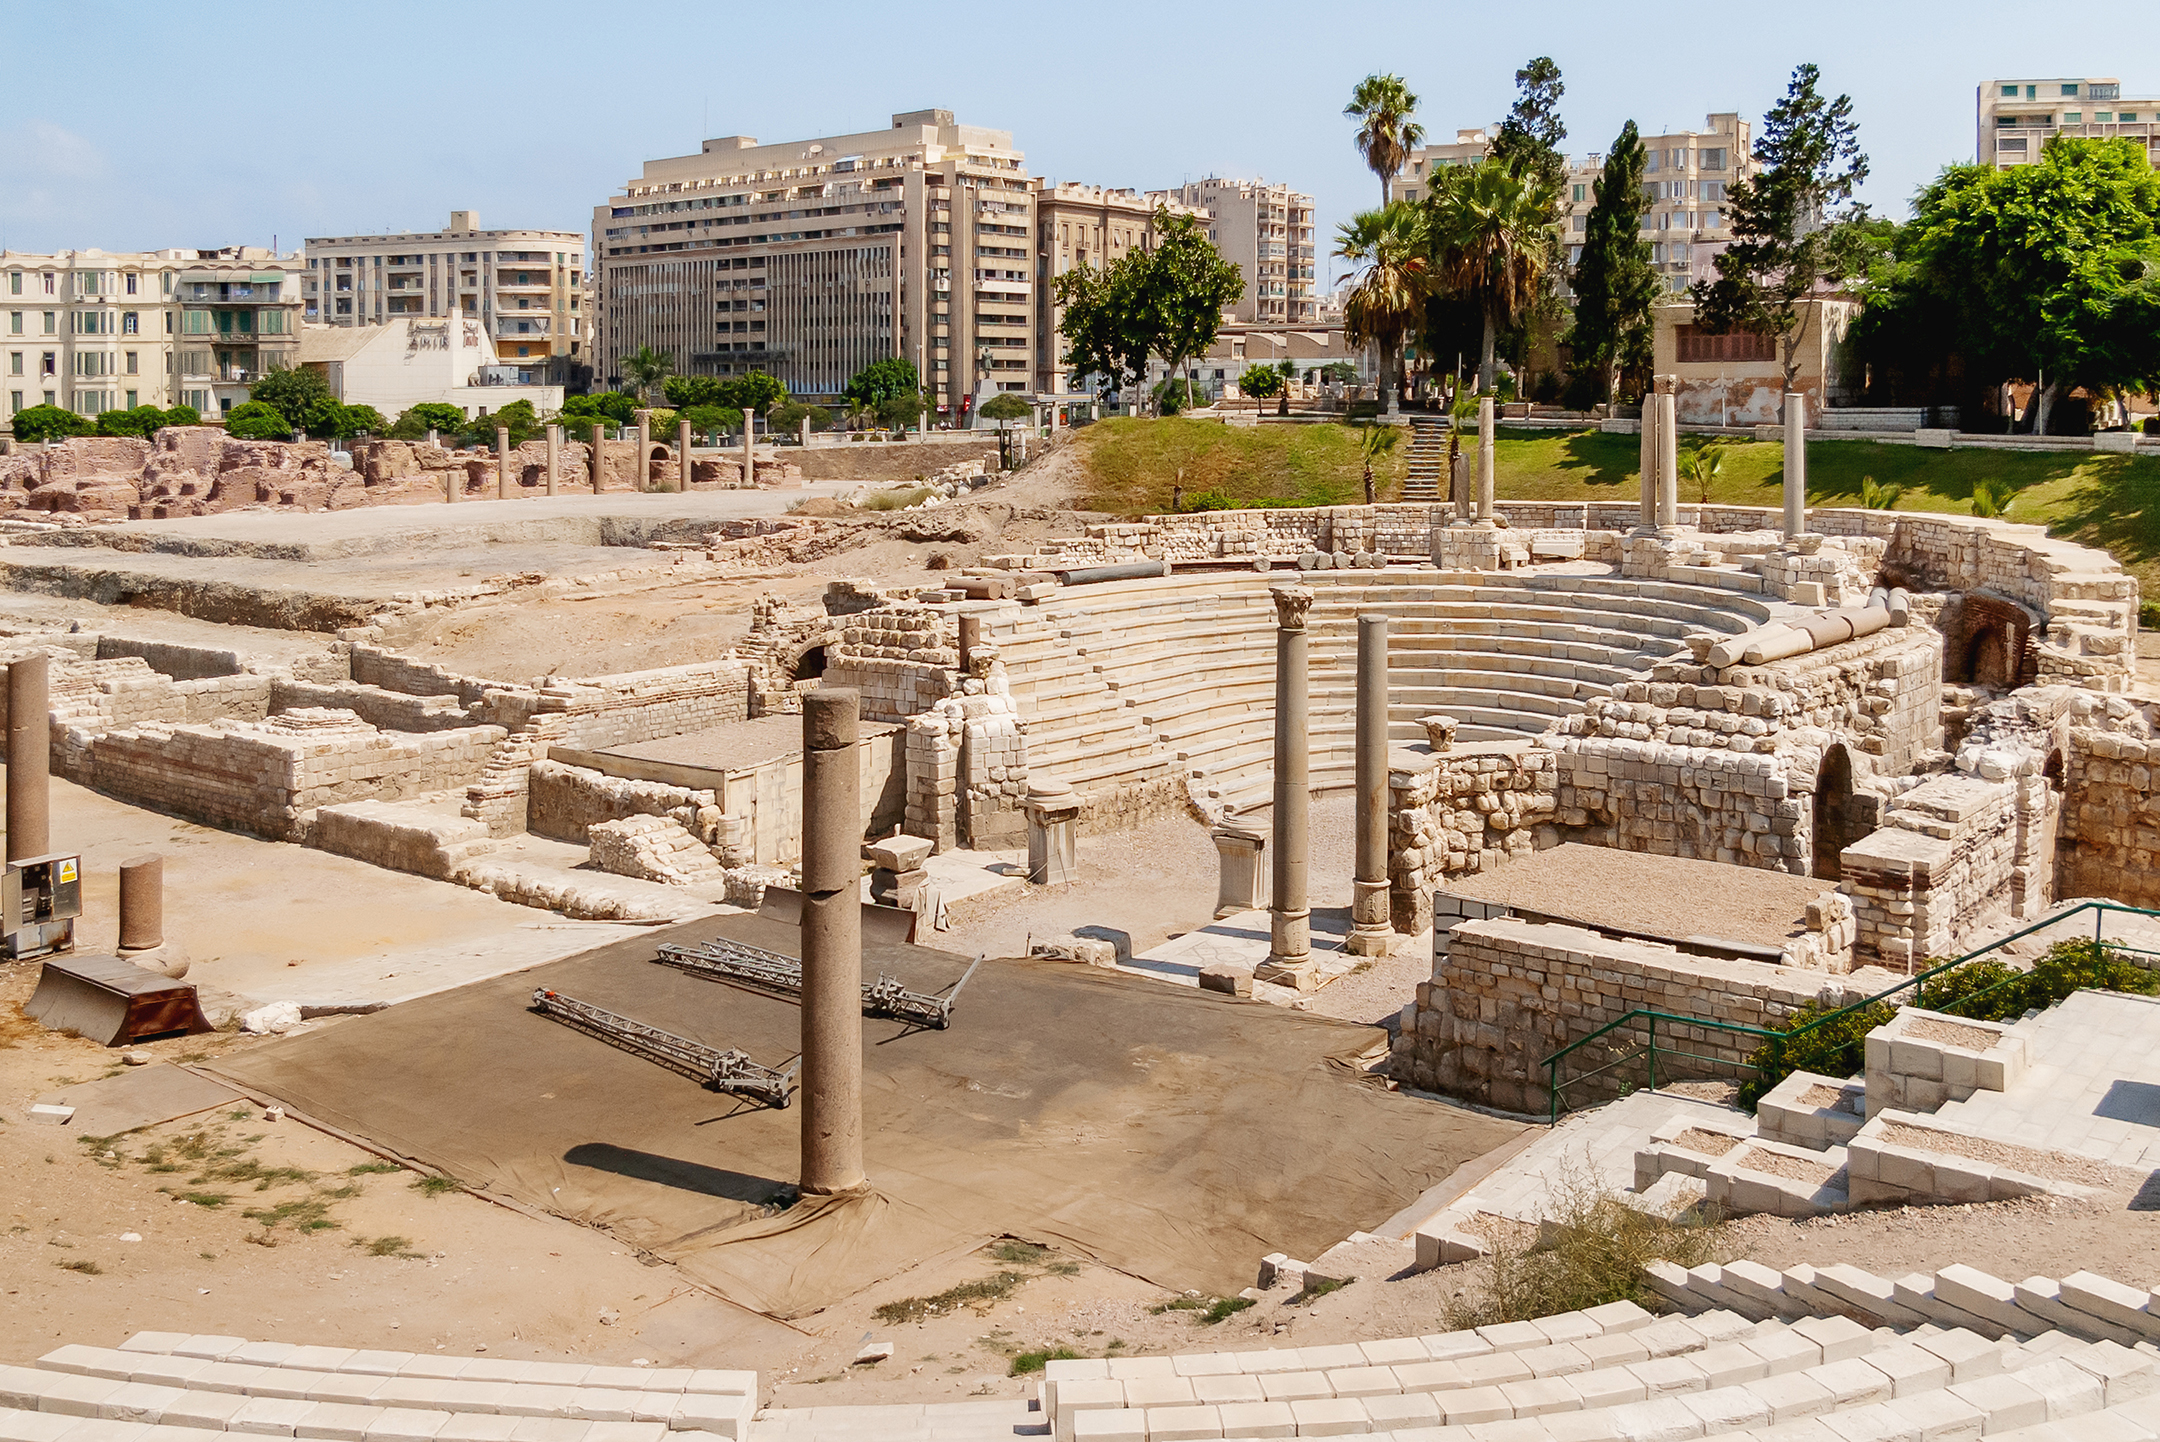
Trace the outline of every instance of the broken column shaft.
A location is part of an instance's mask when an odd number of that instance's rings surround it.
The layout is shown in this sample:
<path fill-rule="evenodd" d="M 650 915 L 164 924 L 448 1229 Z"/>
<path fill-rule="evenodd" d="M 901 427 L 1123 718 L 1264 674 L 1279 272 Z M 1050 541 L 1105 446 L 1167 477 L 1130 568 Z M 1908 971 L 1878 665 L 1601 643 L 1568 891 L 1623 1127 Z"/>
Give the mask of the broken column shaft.
<path fill-rule="evenodd" d="M 1355 740 L 1355 869 L 1350 933 L 1346 945 L 1352 955 L 1385 956 L 1392 951 L 1394 936 L 1390 919 L 1388 868 L 1388 621 L 1385 615 L 1360 615 L 1358 621 Z"/>
<path fill-rule="evenodd" d="M 859 697 L 855 689 L 817 689 L 803 697 L 804 730 L 801 918 L 803 1091 L 800 1189 L 807 1194 L 830 1194 L 858 1189 L 865 1181 L 862 1153 L 862 960 L 859 882 L 862 832 L 856 747 Z"/>
<path fill-rule="evenodd" d="M 6 859 L 12 861 L 49 854 L 49 777 L 50 745 L 47 655 L 40 653 L 18 657 L 8 668 L 9 713 L 7 734 Z"/>
<path fill-rule="evenodd" d="M 496 446 L 498 477 L 498 499 L 507 498 L 510 494 L 509 430 L 499 426 L 496 430 Z"/>
<path fill-rule="evenodd" d="M 558 479 L 563 431 L 561 425 L 551 424 L 546 427 L 546 465 L 545 482 L 546 494 L 552 497 L 558 493 Z"/>
<path fill-rule="evenodd" d="M 596 421 L 591 428 L 590 473 L 591 488 L 594 494 L 599 494 L 603 488 L 602 479 L 604 426 Z"/>
<path fill-rule="evenodd" d="M 162 876 L 162 857 L 155 853 L 124 860 L 119 866 L 119 947 L 122 952 L 149 950 L 163 945 Z"/>
<path fill-rule="evenodd" d="M 1495 415 L 1493 397 L 1483 395 L 1479 400 L 1479 422 L 1477 488 L 1477 521 L 1488 523 L 1494 521 L 1495 481 Z"/>
<path fill-rule="evenodd" d="M 1676 396 L 1673 387 L 1675 377 L 1663 377 L 1655 398 L 1657 407 L 1657 466 L 1658 474 L 1656 523 L 1661 529 L 1672 529 L 1678 526 L 1677 498 L 1678 476 Z"/>
<path fill-rule="evenodd" d="M 1783 533 L 1786 540 L 1795 539 L 1806 531 L 1806 453 L 1805 448 L 1806 396 L 1801 393 L 1787 391 L 1784 396 Z"/>
<path fill-rule="evenodd" d="M 682 420 L 678 422 L 678 491 L 685 494 L 691 490 L 692 468 L 691 453 L 692 427 L 690 421 Z"/>
<path fill-rule="evenodd" d="M 1316 989 L 1317 982 L 1310 944 L 1310 918 L 1307 883 L 1309 786 L 1308 671 L 1306 616 L 1314 598 L 1311 589 L 1285 585 L 1271 591 L 1278 612 L 1277 669 L 1274 724 L 1272 893 L 1270 903 L 1271 954 L 1255 973 L 1255 979 L 1307 991 Z"/>

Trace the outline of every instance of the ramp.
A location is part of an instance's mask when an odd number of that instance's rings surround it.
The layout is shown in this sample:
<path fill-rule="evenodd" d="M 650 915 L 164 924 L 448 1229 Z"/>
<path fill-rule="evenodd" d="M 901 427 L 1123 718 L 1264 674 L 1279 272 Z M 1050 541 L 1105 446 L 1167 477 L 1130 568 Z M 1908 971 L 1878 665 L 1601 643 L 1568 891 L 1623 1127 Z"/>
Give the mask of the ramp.
<path fill-rule="evenodd" d="M 199 1006 L 196 987 L 149 971 L 112 956 L 76 956 L 45 961 L 38 985 L 23 1012 L 49 1030 L 69 1031 L 109 1048 L 152 1037 L 206 1033 L 214 1030 Z"/>

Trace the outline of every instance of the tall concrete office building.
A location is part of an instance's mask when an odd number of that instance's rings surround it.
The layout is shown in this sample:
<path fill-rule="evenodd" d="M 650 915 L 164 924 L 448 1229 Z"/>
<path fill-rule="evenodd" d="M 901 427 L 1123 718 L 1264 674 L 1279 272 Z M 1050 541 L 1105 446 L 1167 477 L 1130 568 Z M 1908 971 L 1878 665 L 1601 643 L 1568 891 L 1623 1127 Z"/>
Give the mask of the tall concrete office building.
<path fill-rule="evenodd" d="M 2047 140 L 2058 135 L 2099 138 L 2130 137 L 2142 142 L 2152 163 L 2160 164 L 2160 97 L 2124 96 L 2120 80 L 2106 77 L 2005 78 L 1980 84 L 1976 98 L 1976 163 L 2004 168 L 2035 162 Z"/>
<path fill-rule="evenodd" d="M 1174 201 L 1202 210 L 1210 217 L 1210 235 L 1225 258 L 1240 266 L 1246 281 L 1245 296 L 1231 311 L 1241 321 L 1297 323 L 1317 320 L 1313 197 L 1293 190 L 1285 183 L 1211 177 L 1171 190 L 1149 192 L 1150 201 Z"/>
<path fill-rule="evenodd" d="M 554 357 L 578 358 L 584 348 L 584 237 L 575 232 L 481 229 L 476 211 L 453 211 L 445 231 L 316 238 L 306 240 L 305 320 L 339 326 L 399 324 L 404 319 L 457 316 L 482 321 L 501 361 L 538 368 Z"/>
<path fill-rule="evenodd" d="M 111 409 L 187 404 L 212 417 L 247 399 L 249 385 L 270 371 L 297 365 L 300 330 L 299 256 L 253 247 L 181 249 L 118 253 L 89 249 L 40 254 L 0 251 L 0 419 L 39 405 L 55 405 L 89 417 Z"/>
<path fill-rule="evenodd" d="M 623 357 L 647 346 L 670 355 L 677 373 L 724 376 L 762 370 L 782 380 L 796 397 L 830 402 L 862 367 L 892 355 L 913 360 L 948 423 L 963 423 L 980 400 L 1001 391 L 1029 391 L 1034 377 L 1034 184 L 1008 132 L 959 124 L 950 110 L 895 114 L 890 129 L 765 145 L 743 135 L 707 140 L 697 154 L 647 161 L 640 176 L 594 212 L 592 238 L 598 318 L 596 382 L 619 382 Z"/>
<path fill-rule="evenodd" d="M 1034 389 L 1043 394 L 1093 390 L 1083 378 L 1061 375 L 1068 344 L 1059 332 L 1065 312 L 1055 299 L 1055 277 L 1075 268 L 1105 268 L 1129 253 L 1154 248 L 1157 211 L 1188 215 L 1205 224 L 1209 217 L 1201 208 L 1125 189 L 1062 181 L 1038 189 L 1035 206 L 1038 237 Z"/>

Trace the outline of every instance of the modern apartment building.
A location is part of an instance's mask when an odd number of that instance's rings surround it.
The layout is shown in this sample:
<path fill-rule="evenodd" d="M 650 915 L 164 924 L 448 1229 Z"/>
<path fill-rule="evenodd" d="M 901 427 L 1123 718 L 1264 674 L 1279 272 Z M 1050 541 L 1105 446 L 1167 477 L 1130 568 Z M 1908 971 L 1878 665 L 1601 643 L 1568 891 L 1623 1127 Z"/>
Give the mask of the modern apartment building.
<path fill-rule="evenodd" d="M 1203 210 L 1211 219 L 1210 236 L 1224 256 L 1241 267 L 1246 283 L 1245 298 L 1231 311 L 1237 320 L 1264 323 L 1302 323 L 1316 318 L 1314 214 L 1313 197 L 1291 190 L 1285 183 L 1211 177 L 1170 190 L 1149 192 L 1149 201 L 1174 201 Z"/>
<path fill-rule="evenodd" d="M 479 321 L 504 361 L 539 370 L 555 358 L 579 358 L 584 344 L 584 237 L 574 232 L 480 229 L 476 211 L 452 211 L 448 228 L 437 232 L 310 238 L 306 241 L 305 319 L 312 323 L 346 326 L 395 324 L 405 319 L 462 317 Z"/>
<path fill-rule="evenodd" d="M 1710 258 L 1731 239 L 1726 210 L 1726 189 L 1733 180 L 1752 174 L 1751 125 L 1735 113 L 1710 113 L 1703 129 L 1642 136 L 1648 156 L 1644 184 L 1653 204 L 1644 219 L 1642 238 L 1651 245 L 1653 262 L 1676 293 L 1709 271 Z M 1490 152 L 1490 134 L 1481 129 L 1458 131 L 1455 142 L 1413 150 L 1409 163 L 1391 186 L 1391 198 L 1415 201 L 1431 194 L 1434 173 L 1447 167 L 1479 164 Z M 1591 155 L 1570 166 L 1563 199 L 1570 263 L 1578 257 L 1605 156 Z"/>
<path fill-rule="evenodd" d="M 1134 250 L 1150 250 L 1156 239 L 1155 219 L 1158 209 L 1207 221 L 1206 211 L 1181 201 L 1160 199 L 1133 190 L 1064 182 L 1040 187 L 1036 195 L 1035 391 L 1046 394 L 1093 390 L 1087 379 L 1060 374 L 1066 344 L 1059 332 L 1064 312 L 1055 300 L 1055 277 L 1077 267 L 1105 267 Z"/>
<path fill-rule="evenodd" d="M 726 376 L 764 369 L 799 397 L 830 401 L 863 366 L 892 355 L 913 359 L 947 421 L 964 422 L 980 396 L 1031 389 L 1035 365 L 1035 186 L 1008 132 L 959 124 L 950 110 L 895 114 L 890 129 L 765 145 L 744 135 L 707 140 L 698 154 L 655 160 L 594 214 L 592 239 L 599 327 L 595 379 L 618 383 L 622 358 L 645 346 L 670 354 L 678 373 Z"/>
<path fill-rule="evenodd" d="M 109 409 L 186 404 L 214 416 L 245 400 L 249 383 L 297 361 L 300 326 L 300 258 L 250 246 L 215 250 L 174 249 L 121 254 L 89 249 L 35 255 L 0 251 L 0 392 L 6 419 L 29 407 L 50 403 L 90 417 Z"/>
<path fill-rule="evenodd" d="M 1979 85 L 1976 98 L 1976 163 L 2006 168 L 2035 161 L 2047 139 L 2058 135 L 2137 138 L 2146 146 L 2149 160 L 2160 164 L 2160 97 L 2124 97 L 2120 81 L 2114 78 L 2056 78 L 2040 79 L 1997 79 Z"/>

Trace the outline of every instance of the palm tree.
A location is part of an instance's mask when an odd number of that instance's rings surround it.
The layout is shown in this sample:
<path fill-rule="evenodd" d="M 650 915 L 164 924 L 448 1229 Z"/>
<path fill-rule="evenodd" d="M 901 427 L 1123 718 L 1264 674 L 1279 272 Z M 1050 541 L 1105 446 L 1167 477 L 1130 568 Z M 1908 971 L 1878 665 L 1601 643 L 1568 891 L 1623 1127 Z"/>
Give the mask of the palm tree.
<path fill-rule="evenodd" d="M 1419 101 L 1398 75 L 1370 75 L 1358 84 L 1343 115 L 1361 122 L 1353 143 L 1381 181 L 1383 208 L 1389 203 L 1388 186 L 1425 135 L 1422 126 L 1412 118 Z"/>
<path fill-rule="evenodd" d="M 1557 190 L 1532 176 L 1517 176 L 1501 162 L 1490 160 L 1475 168 L 1452 172 L 1450 183 L 1432 194 L 1430 228 L 1437 271 L 1447 288 L 1478 299 L 1485 314 L 1479 373 L 1479 392 L 1488 394 L 1493 388 L 1497 334 L 1536 306 L 1546 275 L 1562 252 L 1554 242 L 1560 199 Z"/>
<path fill-rule="evenodd" d="M 1345 341 L 1352 346 L 1375 345 L 1380 353 L 1381 384 L 1388 414 L 1397 414 L 1396 357 L 1404 339 L 1421 320 L 1429 275 L 1427 217 L 1420 207 L 1396 200 L 1378 210 L 1361 213 L 1339 228 L 1335 255 L 1353 261 L 1360 269 L 1345 305 Z"/>
<path fill-rule="evenodd" d="M 660 386 L 672 371 L 672 352 L 654 350 L 648 344 L 622 359 L 621 364 L 626 379 L 630 381 L 642 398 L 650 404 L 653 390 Z"/>

